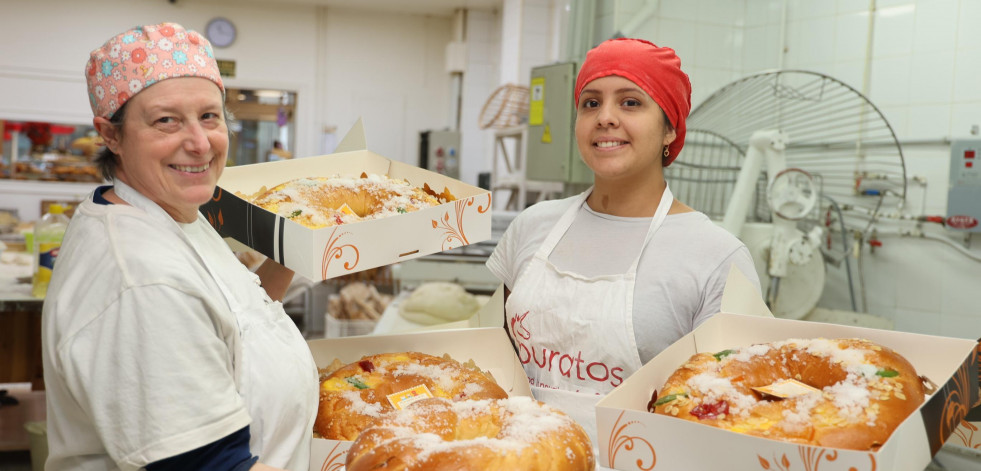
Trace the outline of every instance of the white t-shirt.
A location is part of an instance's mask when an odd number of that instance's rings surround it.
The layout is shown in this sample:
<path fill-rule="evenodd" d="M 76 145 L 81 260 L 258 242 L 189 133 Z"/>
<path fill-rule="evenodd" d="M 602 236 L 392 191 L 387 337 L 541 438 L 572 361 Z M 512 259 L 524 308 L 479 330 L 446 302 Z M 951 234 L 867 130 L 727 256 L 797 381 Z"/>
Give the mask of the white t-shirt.
<path fill-rule="evenodd" d="M 735 265 L 760 288 L 752 257 L 743 243 L 699 212 L 669 214 L 640 257 L 635 285 L 633 321 L 635 338 L 642 363 L 646 363 L 662 350 L 719 311 L 725 283 L 731 266 Z M 571 226 L 549 256 L 549 261 L 561 270 L 592 276 L 625 273 L 638 254 L 652 218 L 628 218 L 599 213 L 582 204 Z M 487 262 L 487 267 L 510 289 L 562 215 L 573 202 L 574 198 L 539 202 L 519 214 L 511 223 Z"/>
<path fill-rule="evenodd" d="M 78 206 L 66 234 L 43 308 L 43 363 L 46 387 L 49 452 L 47 470 L 76 470 L 139 469 L 147 464 L 206 445 L 251 424 L 266 422 L 268 427 L 277 423 L 277 417 L 251 417 L 250 410 L 255 411 L 238 390 L 242 347 L 237 320 L 212 276 L 181 230 L 203 245 L 215 244 L 206 237 L 222 241 L 203 219 L 184 227 L 129 205 L 100 205 L 88 200 Z M 241 272 L 223 272 L 223 281 L 242 302 L 265 295 L 242 266 Z M 283 391 L 283 400 L 300 407 L 304 391 Z M 304 428 L 309 437 L 316 408 L 307 414 L 310 423 L 290 423 L 288 427 Z M 214 254 L 236 260 L 226 245 L 226 254 Z M 250 450 L 262 460 L 264 450 Z M 263 384 L 270 389 L 280 385 Z"/>

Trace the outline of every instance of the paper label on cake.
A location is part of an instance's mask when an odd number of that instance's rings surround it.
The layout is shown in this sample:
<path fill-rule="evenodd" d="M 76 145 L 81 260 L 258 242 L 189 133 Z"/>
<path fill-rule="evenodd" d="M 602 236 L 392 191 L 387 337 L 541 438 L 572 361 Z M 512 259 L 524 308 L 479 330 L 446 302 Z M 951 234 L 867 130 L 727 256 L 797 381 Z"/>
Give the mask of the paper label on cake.
<path fill-rule="evenodd" d="M 763 394 L 785 399 L 804 395 L 812 393 L 820 393 L 821 391 L 813 387 L 793 379 L 784 379 L 766 386 L 754 387 L 752 389 Z"/>
<path fill-rule="evenodd" d="M 337 210 L 343 213 L 353 216 L 357 216 L 357 214 L 349 207 L 347 203 L 344 203 L 341 207 L 337 208 Z"/>
<path fill-rule="evenodd" d="M 386 396 L 394 408 L 400 410 L 417 401 L 428 398 L 434 397 L 426 385 L 422 384 L 408 389 L 391 394 Z"/>

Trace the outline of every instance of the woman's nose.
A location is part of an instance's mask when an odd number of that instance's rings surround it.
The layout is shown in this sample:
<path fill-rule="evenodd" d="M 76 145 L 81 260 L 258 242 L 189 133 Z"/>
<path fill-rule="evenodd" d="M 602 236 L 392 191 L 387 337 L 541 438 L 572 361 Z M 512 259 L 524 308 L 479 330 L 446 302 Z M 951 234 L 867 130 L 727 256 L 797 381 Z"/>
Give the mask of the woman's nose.
<path fill-rule="evenodd" d="M 187 135 L 185 141 L 185 147 L 187 151 L 197 154 L 201 154 L 207 151 L 210 147 L 207 130 L 206 131 L 200 122 L 192 121 L 185 128 Z"/>
<path fill-rule="evenodd" d="M 600 127 L 607 127 L 616 126 L 618 123 L 618 119 L 615 107 L 604 103 L 600 107 L 597 114 L 597 125 Z"/>

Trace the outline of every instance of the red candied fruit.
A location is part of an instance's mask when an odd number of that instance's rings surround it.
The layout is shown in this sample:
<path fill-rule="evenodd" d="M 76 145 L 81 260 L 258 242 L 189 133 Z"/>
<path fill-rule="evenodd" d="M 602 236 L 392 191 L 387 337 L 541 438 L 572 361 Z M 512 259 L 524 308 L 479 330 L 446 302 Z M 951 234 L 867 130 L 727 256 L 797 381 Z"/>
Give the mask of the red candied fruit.
<path fill-rule="evenodd" d="M 719 402 L 708 404 L 709 403 L 704 403 L 697 406 L 690 411 L 690 414 L 701 420 L 717 418 L 720 415 L 729 413 L 729 407 L 727 401 L 719 401 Z"/>
<path fill-rule="evenodd" d="M 358 363 L 362 370 L 369 373 L 373 371 L 376 367 L 368 360 L 362 360 L 358 362 Z"/>

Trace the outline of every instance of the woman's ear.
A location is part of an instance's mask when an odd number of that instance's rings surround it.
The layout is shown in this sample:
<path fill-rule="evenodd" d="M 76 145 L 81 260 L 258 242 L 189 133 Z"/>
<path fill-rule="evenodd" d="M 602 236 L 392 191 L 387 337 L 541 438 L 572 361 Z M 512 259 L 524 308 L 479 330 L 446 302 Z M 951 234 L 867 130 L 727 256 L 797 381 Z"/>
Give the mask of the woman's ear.
<path fill-rule="evenodd" d="M 101 117 L 95 117 L 93 120 L 93 125 L 95 129 L 102 138 L 105 144 L 109 150 L 118 155 L 118 150 L 120 143 L 120 130 L 112 123 L 108 119 Z"/>
<path fill-rule="evenodd" d="M 673 128 L 665 133 L 663 142 L 663 146 L 667 146 L 669 145 L 676 139 L 677 135 L 676 131 Z"/>

